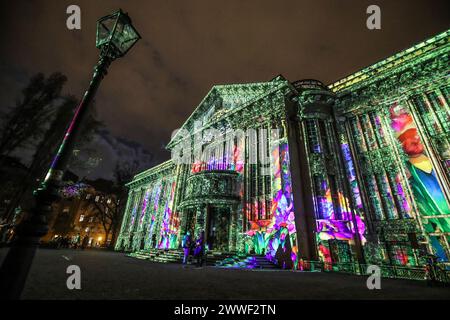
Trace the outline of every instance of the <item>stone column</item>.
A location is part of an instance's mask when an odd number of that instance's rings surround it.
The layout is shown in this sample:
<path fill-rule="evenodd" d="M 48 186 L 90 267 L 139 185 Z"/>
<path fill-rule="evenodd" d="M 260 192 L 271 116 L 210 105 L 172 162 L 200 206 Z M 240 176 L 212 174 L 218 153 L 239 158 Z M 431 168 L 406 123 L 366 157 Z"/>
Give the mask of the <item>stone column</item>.
<path fill-rule="evenodd" d="M 128 224 L 130 212 L 130 207 L 132 206 L 134 195 L 134 193 L 131 189 L 128 194 L 126 208 L 124 212 L 124 216 L 118 238 L 115 246 L 115 250 L 119 250 L 123 249 L 124 246 L 122 244 L 124 236 L 124 232 L 126 229 Z"/>
<path fill-rule="evenodd" d="M 207 216 L 207 207 L 210 205 L 202 205 L 196 208 L 196 221 L 195 226 L 194 239 L 197 239 L 202 231 L 205 231 L 205 235 L 206 235 L 205 224 L 205 220 Z"/>
<path fill-rule="evenodd" d="M 315 239 L 315 224 L 313 194 L 311 187 L 311 181 L 307 164 L 308 162 L 305 146 L 304 136 L 302 131 L 303 125 L 299 120 L 297 116 L 297 105 L 290 99 L 293 97 L 286 97 L 285 101 L 287 112 L 287 135 L 289 148 L 292 189 L 294 204 L 295 221 L 296 225 L 299 257 L 308 260 L 317 260 L 317 253 Z"/>
<path fill-rule="evenodd" d="M 230 212 L 229 233 L 228 249 L 231 253 L 232 252 L 236 251 L 237 247 L 237 237 L 238 233 L 237 226 L 237 206 L 235 205 L 231 205 L 233 206 L 229 206 L 231 210 Z"/>
<path fill-rule="evenodd" d="M 180 223 L 179 234 L 178 239 L 182 239 L 186 232 L 186 225 L 188 221 L 187 220 L 187 210 L 189 209 L 183 208 L 180 213 Z"/>

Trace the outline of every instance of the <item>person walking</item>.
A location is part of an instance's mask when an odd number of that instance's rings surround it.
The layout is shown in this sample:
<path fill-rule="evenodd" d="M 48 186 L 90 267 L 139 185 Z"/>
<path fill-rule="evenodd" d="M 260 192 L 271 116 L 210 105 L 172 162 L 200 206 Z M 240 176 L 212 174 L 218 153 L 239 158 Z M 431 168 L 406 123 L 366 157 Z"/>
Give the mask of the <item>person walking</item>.
<path fill-rule="evenodd" d="M 82 241 L 81 248 L 83 250 L 88 246 L 89 240 L 89 236 L 87 235 L 85 235 Z"/>
<path fill-rule="evenodd" d="M 78 233 L 75 237 L 73 243 L 73 248 L 76 249 L 79 247 L 81 239 L 80 233 Z"/>
<path fill-rule="evenodd" d="M 199 236 L 196 241 L 195 246 L 194 256 L 195 256 L 197 260 L 196 267 L 202 267 L 203 263 L 204 247 L 204 231 L 201 231 L 200 235 Z"/>
<path fill-rule="evenodd" d="M 183 259 L 183 263 L 184 267 L 186 266 L 188 261 L 191 244 L 191 238 L 190 233 L 191 232 L 187 231 L 182 240 L 182 246 L 184 254 Z"/>
<path fill-rule="evenodd" d="M 428 255 L 427 258 L 427 263 L 425 267 L 425 276 L 427 281 L 427 285 L 430 286 L 435 286 L 437 282 L 437 274 L 436 257 L 433 255 Z"/>

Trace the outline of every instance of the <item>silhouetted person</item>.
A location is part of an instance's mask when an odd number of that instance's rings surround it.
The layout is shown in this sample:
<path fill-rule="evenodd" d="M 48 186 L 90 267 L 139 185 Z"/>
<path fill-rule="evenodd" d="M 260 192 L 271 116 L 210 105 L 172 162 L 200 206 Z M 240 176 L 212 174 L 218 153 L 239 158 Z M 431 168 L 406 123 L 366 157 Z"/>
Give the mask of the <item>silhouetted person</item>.
<path fill-rule="evenodd" d="M 203 263 L 204 249 L 204 231 L 202 231 L 196 241 L 194 255 L 196 257 L 197 261 L 196 266 L 198 267 L 202 267 Z"/>
<path fill-rule="evenodd" d="M 80 233 L 78 233 L 75 238 L 73 244 L 74 249 L 77 249 L 80 244 L 81 238 Z"/>
<path fill-rule="evenodd" d="M 427 285 L 430 286 L 435 286 L 438 282 L 438 276 L 439 268 L 437 264 L 437 258 L 434 256 L 429 256 L 427 260 L 426 271 L 427 281 Z"/>
<path fill-rule="evenodd" d="M 81 246 L 82 250 L 83 250 L 87 247 L 89 242 L 89 238 L 88 235 L 85 235 L 82 241 L 82 245 Z"/>
<path fill-rule="evenodd" d="M 183 258 L 183 265 L 186 265 L 188 261 L 190 248 L 191 246 L 191 238 L 189 230 L 184 236 L 182 240 L 182 246 L 184 255 Z"/>

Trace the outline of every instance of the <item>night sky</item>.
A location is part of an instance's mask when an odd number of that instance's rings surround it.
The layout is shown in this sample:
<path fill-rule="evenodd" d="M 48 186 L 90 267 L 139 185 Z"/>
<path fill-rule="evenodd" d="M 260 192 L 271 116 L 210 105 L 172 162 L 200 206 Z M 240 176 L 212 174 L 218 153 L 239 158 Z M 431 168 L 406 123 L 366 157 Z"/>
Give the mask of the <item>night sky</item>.
<path fill-rule="evenodd" d="M 280 73 L 292 81 L 305 78 L 314 78 L 328 84 L 450 27 L 449 0 L 333 1 L 255 1 L 198 1 L 192 0 L 186 1 L 94 1 L 17 0 L 1 2 L 1 31 L 2 46 L 0 52 L 0 109 L 13 104 L 21 88 L 27 83 L 30 76 L 38 72 L 50 73 L 58 70 L 69 77 L 65 92 L 81 97 L 89 82 L 98 54 L 95 44 L 95 25 L 98 18 L 121 8 L 129 14 L 143 38 L 125 57 L 113 63 L 96 97 L 99 115 L 113 135 L 137 142 L 153 154 L 156 162 L 168 159 L 169 153 L 164 150 L 172 131 L 180 126 L 214 84 L 220 84 L 267 81 Z M 382 14 L 382 29 L 373 31 L 366 29 L 366 7 L 371 4 L 380 5 Z M 80 5 L 82 15 L 82 30 L 67 30 L 66 25 L 66 7 L 72 4 Z"/>

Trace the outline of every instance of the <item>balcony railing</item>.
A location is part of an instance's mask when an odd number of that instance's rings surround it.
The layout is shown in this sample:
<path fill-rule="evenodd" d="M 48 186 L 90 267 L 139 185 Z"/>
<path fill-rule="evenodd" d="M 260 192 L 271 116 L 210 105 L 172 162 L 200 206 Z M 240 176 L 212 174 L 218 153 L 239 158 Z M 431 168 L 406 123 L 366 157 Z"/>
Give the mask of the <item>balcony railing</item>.
<path fill-rule="evenodd" d="M 434 278 L 437 282 L 444 283 L 448 285 L 450 284 L 450 270 L 446 270 L 440 267 L 437 267 L 432 271 L 427 270 L 426 266 L 410 267 L 391 265 L 377 265 L 380 269 L 381 277 L 386 278 L 394 278 L 416 280 L 429 280 Z M 349 262 L 350 263 L 331 263 L 316 261 L 303 261 L 298 269 L 302 271 L 319 272 L 337 272 L 361 275 L 370 275 L 366 272 L 371 265 L 367 264 L 361 264 Z"/>
<path fill-rule="evenodd" d="M 192 165 L 191 169 L 191 173 L 196 173 L 204 171 L 240 171 L 242 167 L 241 163 L 236 164 L 232 162 L 226 162 L 223 161 L 219 162 L 208 162 L 210 163 L 202 162 L 197 162 Z"/>

